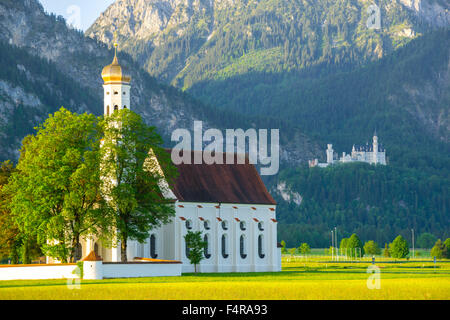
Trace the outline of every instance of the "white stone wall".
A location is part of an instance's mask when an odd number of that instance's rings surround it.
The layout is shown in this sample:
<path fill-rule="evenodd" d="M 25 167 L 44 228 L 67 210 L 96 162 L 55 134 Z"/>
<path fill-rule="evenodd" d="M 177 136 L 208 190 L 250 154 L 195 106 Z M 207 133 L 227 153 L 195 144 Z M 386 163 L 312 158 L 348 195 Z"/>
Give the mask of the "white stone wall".
<path fill-rule="evenodd" d="M 180 263 L 164 264 L 166 263 L 153 263 L 137 262 L 135 263 L 129 263 L 125 264 L 115 263 L 110 264 L 106 263 L 103 263 L 103 278 L 122 278 L 145 277 L 151 277 L 174 276 L 181 276 L 181 272 L 182 266 Z"/>
<path fill-rule="evenodd" d="M 76 279 L 80 277 L 75 273 L 73 273 L 78 266 L 75 264 L 58 264 L 54 265 L 39 265 L 33 266 L 29 265 L 25 266 L 4 266 L 0 267 L 0 280 L 31 280 L 54 279 Z"/>
<path fill-rule="evenodd" d="M 144 262 L 126 263 L 104 263 L 101 261 L 85 261 L 83 264 L 83 278 L 87 280 L 94 280 L 108 278 L 122 278 L 145 277 L 176 276 L 181 276 L 182 263 L 148 263 Z M 76 264 L 57 264 L 55 265 L 4 266 L 0 267 L 0 280 L 34 280 L 57 279 L 79 279 L 80 272 L 76 270 L 78 268 Z"/>

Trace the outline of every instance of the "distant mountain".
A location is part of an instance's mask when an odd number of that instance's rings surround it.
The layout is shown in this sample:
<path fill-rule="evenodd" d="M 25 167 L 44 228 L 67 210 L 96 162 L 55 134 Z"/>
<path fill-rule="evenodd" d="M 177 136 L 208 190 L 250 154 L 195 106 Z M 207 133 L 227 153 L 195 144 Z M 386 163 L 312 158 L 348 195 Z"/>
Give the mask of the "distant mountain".
<path fill-rule="evenodd" d="M 450 3 L 444 0 L 382 0 L 374 2 L 363 0 L 312 0 L 296 1 L 274 0 L 198 0 L 194 1 L 178 0 L 117 0 L 96 21 L 86 34 L 105 43 L 111 43 L 114 30 L 118 31 L 123 50 L 129 53 L 153 75 L 160 79 L 186 89 L 200 81 L 209 80 L 221 80 L 251 72 L 282 72 L 332 64 L 359 64 L 385 56 L 417 36 L 429 30 L 450 25 Z M 374 3 L 379 3 L 381 30 L 375 30 L 367 28 L 367 22 L 372 14 L 367 8 Z"/>
<path fill-rule="evenodd" d="M 326 144 L 333 143 L 337 153 L 350 152 L 353 144 L 365 144 L 377 129 L 381 142 L 385 145 L 390 164 L 412 168 L 430 169 L 434 172 L 449 172 L 450 162 L 450 29 L 428 33 L 413 40 L 398 50 L 379 60 L 349 71 L 336 70 L 328 75 L 316 78 L 306 71 L 281 74 L 261 72 L 250 73 L 221 80 L 199 82 L 189 92 L 206 103 L 214 101 L 215 105 L 227 110 L 237 111 L 250 115 L 265 115 L 281 119 L 287 122 L 289 126 L 297 126 L 319 141 L 323 149 L 318 156 L 324 161 Z"/>
<path fill-rule="evenodd" d="M 368 29 L 367 22 L 370 14 L 367 10 L 373 1 L 349 0 L 285 1 L 279 0 L 190 1 L 174 0 L 161 1 L 117 0 L 95 22 L 85 34 L 106 43 L 111 42 L 113 31 L 117 30 L 123 50 L 134 56 L 138 63 L 159 79 L 175 84 L 206 104 L 249 116 L 270 117 L 283 121 L 282 130 L 297 128 L 324 146 L 328 143 L 336 144 L 338 152 L 349 151 L 353 144 L 365 143 L 377 127 L 381 139 L 386 146 L 391 163 L 414 167 L 432 167 L 437 170 L 449 162 L 447 152 L 449 139 L 449 44 L 450 2 L 441 0 L 382 0 L 377 2 L 380 8 L 381 30 Z M 323 159 L 325 153 L 321 150 L 315 156 Z"/>
<path fill-rule="evenodd" d="M 81 32 L 68 28 L 62 18 L 47 14 L 37 0 L 5 0 L 0 2 L 0 41 L 1 49 L 0 56 L 5 63 L 0 75 L 0 160 L 17 159 L 21 139 L 27 134 L 32 132 L 32 128 L 61 106 L 77 112 L 89 112 L 99 115 L 103 109 L 103 95 L 102 80 L 100 76 L 102 68 L 112 61 L 113 53 L 106 45 L 86 37 Z M 273 123 L 270 119 L 259 119 L 255 117 L 246 117 L 230 112 L 224 112 L 205 106 L 191 97 L 170 86 L 161 84 L 142 69 L 126 54 L 119 54 L 120 63 L 130 70 L 132 77 L 132 106 L 148 123 L 157 127 L 169 146 L 171 132 L 176 128 L 192 128 L 194 120 L 203 120 L 205 129 L 212 126 L 219 128 L 252 127 L 271 128 Z M 293 159 L 293 161 L 305 160 L 314 154 L 318 147 L 298 129 L 291 132 L 295 139 L 285 139 L 283 144 L 285 160 Z M 18 130 L 10 130 L 11 126 L 17 126 Z M 293 145 L 292 140 L 301 142 Z M 301 153 L 298 144 L 303 148 Z"/>

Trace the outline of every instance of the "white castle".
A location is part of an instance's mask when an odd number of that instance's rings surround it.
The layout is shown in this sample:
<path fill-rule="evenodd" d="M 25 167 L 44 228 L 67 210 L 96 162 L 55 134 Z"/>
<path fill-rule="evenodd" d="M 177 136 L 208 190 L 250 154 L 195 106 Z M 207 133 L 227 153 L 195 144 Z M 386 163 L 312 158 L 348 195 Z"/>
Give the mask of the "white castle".
<path fill-rule="evenodd" d="M 377 133 L 375 132 L 372 145 L 367 144 L 365 145 L 353 145 L 351 154 L 347 154 L 343 151 L 342 157 L 336 160 L 334 155 L 335 155 L 332 144 L 327 144 L 328 148 L 326 149 L 327 161 L 326 163 L 319 163 L 318 159 L 310 160 L 308 165 L 311 167 L 326 167 L 338 163 L 361 162 L 365 162 L 371 164 L 377 164 L 386 165 L 386 151 L 382 145 L 378 143 Z"/>

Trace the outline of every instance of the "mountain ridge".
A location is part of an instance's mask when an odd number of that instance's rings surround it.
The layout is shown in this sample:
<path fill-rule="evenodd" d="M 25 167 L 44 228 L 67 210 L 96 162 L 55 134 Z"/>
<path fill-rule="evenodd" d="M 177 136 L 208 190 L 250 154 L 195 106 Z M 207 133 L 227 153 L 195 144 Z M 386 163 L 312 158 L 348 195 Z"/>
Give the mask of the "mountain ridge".
<path fill-rule="evenodd" d="M 51 103 L 58 103 L 58 107 L 65 105 L 73 111 L 80 112 L 90 112 L 99 116 L 103 109 L 103 83 L 100 76 L 102 68 L 111 62 L 114 54 L 108 46 L 95 40 L 88 38 L 81 32 L 68 28 L 64 19 L 46 13 L 37 0 L 29 0 L 11 1 L 0 2 L 0 26 L 4 31 L 0 36 L 0 40 L 10 46 L 20 48 L 28 53 L 52 64 L 58 73 L 71 80 L 83 90 L 77 93 L 82 100 L 78 106 L 60 98 Z M 259 120 L 255 117 L 248 118 L 228 112 L 221 112 L 205 106 L 188 95 L 170 86 L 159 83 L 138 66 L 126 53 L 119 53 L 119 60 L 133 75 L 131 101 L 133 110 L 140 114 L 148 124 L 155 125 L 168 143 L 172 131 L 177 128 L 192 128 L 194 120 L 203 120 L 205 129 L 211 127 L 225 128 L 235 121 L 244 127 L 270 125 L 270 121 Z M 5 137 L 7 144 L 0 147 L 0 153 L 3 159 L 17 158 L 17 151 L 22 137 L 12 137 L 13 132 L 8 132 L 0 123 L 0 135 Z M 307 157 L 300 152 L 297 147 L 285 139 L 284 147 L 285 161 L 306 161 Z M 294 134 L 311 156 L 317 148 L 313 141 L 297 130 Z M 22 133 L 31 133 L 34 126 L 47 115 L 43 110 L 53 110 L 57 106 L 53 105 L 40 109 L 44 113 L 32 121 L 20 124 L 28 129 Z M 24 106 L 15 106 L 25 113 L 32 109 Z M 22 89 L 22 96 L 34 93 Z M 8 74 L 2 80 L 9 83 Z M 3 123 L 9 122 L 11 118 L 4 118 Z"/>
<path fill-rule="evenodd" d="M 250 54 L 261 56 L 262 61 L 253 58 L 253 68 L 280 71 L 300 70 L 306 67 L 332 62 L 362 63 L 382 57 L 426 30 L 450 25 L 450 7 L 445 1 L 433 0 L 418 0 L 380 1 L 382 29 L 373 31 L 367 28 L 369 1 L 331 0 L 285 2 L 269 0 L 248 1 L 240 0 L 187 1 L 183 0 L 151 1 L 137 0 L 118 0 L 107 8 L 86 32 L 87 36 L 109 44 L 114 30 L 118 32 L 122 49 L 130 54 L 153 75 L 163 81 L 171 83 L 186 90 L 200 80 L 213 79 L 223 70 Z"/>

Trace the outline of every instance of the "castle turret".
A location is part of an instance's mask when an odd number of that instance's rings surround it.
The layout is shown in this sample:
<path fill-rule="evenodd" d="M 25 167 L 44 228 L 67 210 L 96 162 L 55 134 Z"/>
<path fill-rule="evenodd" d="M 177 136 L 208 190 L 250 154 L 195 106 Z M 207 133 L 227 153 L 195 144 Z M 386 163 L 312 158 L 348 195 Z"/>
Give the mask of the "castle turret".
<path fill-rule="evenodd" d="M 115 110 L 130 109 L 130 88 L 131 76 L 126 73 L 123 67 L 119 64 L 117 56 L 117 49 L 118 45 L 116 41 L 114 44 L 115 50 L 115 55 L 112 63 L 104 68 L 102 72 L 102 76 L 104 83 L 104 115 L 107 116 L 111 115 Z"/>
<path fill-rule="evenodd" d="M 327 163 L 329 164 L 333 164 L 334 160 L 333 158 L 334 152 L 333 147 L 332 149 L 332 144 L 329 144 L 327 145 L 328 147 L 326 151 L 327 157 Z"/>
<path fill-rule="evenodd" d="M 373 163 L 376 164 L 378 163 L 378 154 L 379 148 L 378 143 L 378 139 L 376 131 L 375 132 L 373 138 Z"/>

